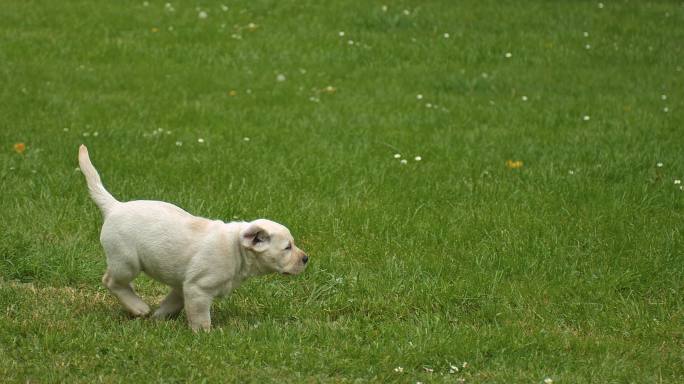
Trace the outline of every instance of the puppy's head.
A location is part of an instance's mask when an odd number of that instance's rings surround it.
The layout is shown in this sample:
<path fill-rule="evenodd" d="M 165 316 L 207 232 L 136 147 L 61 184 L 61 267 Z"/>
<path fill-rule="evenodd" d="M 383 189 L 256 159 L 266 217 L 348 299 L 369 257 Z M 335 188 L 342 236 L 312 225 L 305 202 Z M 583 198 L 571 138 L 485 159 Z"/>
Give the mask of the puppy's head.
<path fill-rule="evenodd" d="M 240 231 L 240 243 L 248 252 L 253 254 L 260 270 L 294 275 L 303 272 L 308 261 L 308 256 L 294 244 L 294 240 L 288 229 L 282 225 L 272 221 L 263 219 L 259 219 L 246 224 L 244 228 Z"/>

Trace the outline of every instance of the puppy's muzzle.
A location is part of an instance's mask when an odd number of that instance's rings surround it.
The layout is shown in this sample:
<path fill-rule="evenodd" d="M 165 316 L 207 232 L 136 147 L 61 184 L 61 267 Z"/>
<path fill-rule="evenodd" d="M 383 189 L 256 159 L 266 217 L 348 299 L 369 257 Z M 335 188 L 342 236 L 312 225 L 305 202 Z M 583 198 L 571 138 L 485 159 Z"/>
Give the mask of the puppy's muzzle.
<path fill-rule="evenodd" d="M 302 262 L 305 266 L 306 265 L 309 259 L 308 255 L 304 254 L 302 258 Z"/>

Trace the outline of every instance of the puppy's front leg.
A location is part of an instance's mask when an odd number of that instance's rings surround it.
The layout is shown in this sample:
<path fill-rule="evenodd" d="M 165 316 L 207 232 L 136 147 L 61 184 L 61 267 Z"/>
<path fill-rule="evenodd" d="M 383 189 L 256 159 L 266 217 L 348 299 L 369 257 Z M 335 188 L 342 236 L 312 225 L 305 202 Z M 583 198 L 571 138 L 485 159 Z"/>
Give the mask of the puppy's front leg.
<path fill-rule="evenodd" d="M 200 330 L 209 331 L 211 327 L 210 309 L 213 299 L 213 295 L 200 287 L 186 284 L 183 288 L 184 300 L 184 305 L 189 324 L 192 330 L 196 332 Z"/>

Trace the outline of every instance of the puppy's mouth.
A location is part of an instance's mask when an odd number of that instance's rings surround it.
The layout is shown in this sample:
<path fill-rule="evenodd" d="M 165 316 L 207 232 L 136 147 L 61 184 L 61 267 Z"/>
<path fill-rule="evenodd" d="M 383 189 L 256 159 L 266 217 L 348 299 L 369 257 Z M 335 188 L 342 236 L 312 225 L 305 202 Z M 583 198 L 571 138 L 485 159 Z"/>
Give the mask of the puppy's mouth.
<path fill-rule="evenodd" d="M 281 274 L 287 276 L 294 276 L 299 274 L 303 271 L 282 271 Z"/>

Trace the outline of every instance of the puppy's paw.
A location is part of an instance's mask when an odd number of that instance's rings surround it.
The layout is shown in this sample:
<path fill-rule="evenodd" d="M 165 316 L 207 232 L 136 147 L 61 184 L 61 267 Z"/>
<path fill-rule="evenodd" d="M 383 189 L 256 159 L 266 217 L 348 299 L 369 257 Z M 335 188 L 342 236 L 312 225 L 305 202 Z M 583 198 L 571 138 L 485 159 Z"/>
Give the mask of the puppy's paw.
<path fill-rule="evenodd" d="M 174 311 L 170 312 L 164 308 L 159 308 L 152 314 L 151 318 L 155 319 L 156 320 L 165 320 L 174 318 L 178 316 L 180 312 L 181 311 Z"/>
<path fill-rule="evenodd" d="M 147 304 L 143 302 L 139 302 L 129 306 L 127 309 L 130 314 L 135 317 L 143 317 L 147 316 L 150 312 L 150 308 Z"/>
<path fill-rule="evenodd" d="M 195 333 L 202 332 L 210 332 L 211 328 L 211 326 L 210 322 L 194 323 L 191 322 L 190 325 L 191 330 Z"/>
<path fill-rule="evenodd" d="M 169 315 L 159 309 L 158 309 L 152 314 L 151 318 L 157 320 L 164 320 L 171 316 L 169 316 Z"/>
<path fill-rule="evenodd" d="M 192 328 L 192 331 L 195 333 L 201 333 L 199 332 L 208 333 L 211 331 L 211 327 L 202 327 L 198 328 Z"/>

